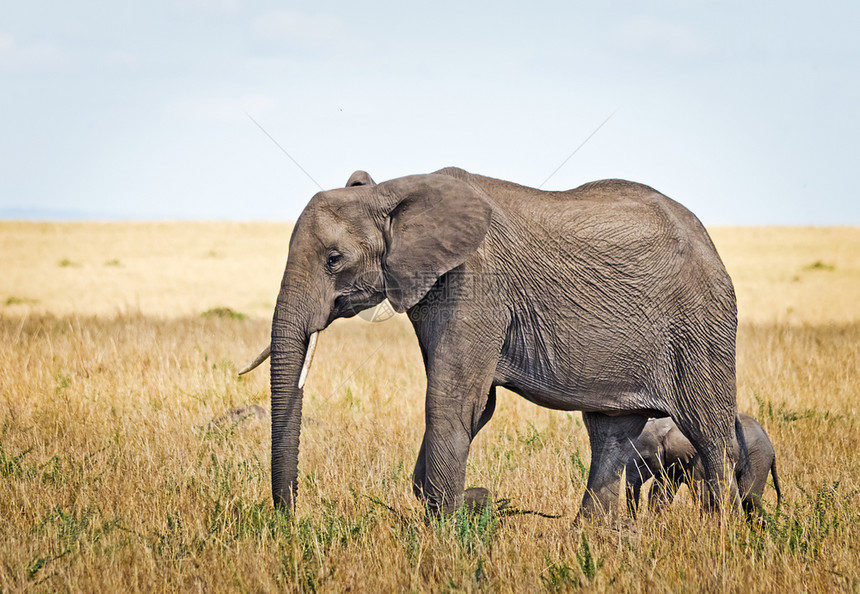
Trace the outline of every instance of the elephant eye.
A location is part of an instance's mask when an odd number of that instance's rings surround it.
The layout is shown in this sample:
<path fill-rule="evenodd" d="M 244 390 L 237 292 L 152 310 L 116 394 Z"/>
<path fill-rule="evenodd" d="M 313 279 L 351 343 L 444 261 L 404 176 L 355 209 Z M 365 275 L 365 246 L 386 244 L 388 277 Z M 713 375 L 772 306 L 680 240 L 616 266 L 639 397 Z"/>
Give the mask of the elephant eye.
<path fill-rule="evenodd" d="M 337 252 L 331 252 L 328 256 L 326 263 L 327 269 L 331 270 L 343 259 L 343 255 Z"/>

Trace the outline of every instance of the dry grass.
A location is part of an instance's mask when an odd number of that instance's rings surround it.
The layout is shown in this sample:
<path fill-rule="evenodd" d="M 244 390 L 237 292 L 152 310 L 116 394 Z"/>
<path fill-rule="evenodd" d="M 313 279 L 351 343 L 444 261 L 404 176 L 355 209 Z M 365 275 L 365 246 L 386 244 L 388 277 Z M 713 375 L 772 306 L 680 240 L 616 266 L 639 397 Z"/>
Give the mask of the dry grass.
<path fill-rule="evenodd" d="M 212 308 L 227 306 L 242 313 L 270 319 L 283 269 L 292 225 L 261 223 L 49 223 L 0 222 L 0 256 L 3 270 L 0 276 L 0 314 L 19 315 L 26 313 L 51 313 L 57 315 L 111 315 L 126 313 L 174 317 L 195 315 Z"/>
<path fill-rule="evenodd" d="M 857 321 L 860 314 L 858 299 L 860 292 L 860 227 L 805 228 L 765 227 L 761 228 L 719 228 L 711 230 L 712 237 L 732 277 L 737 292 L 739 316 L 742 322 L 773 322 L 799 324 L 843 323 Z"/>
<path fill-rule="evenodd" d="M 285 261 L 291 225 L 263 223 L 33 223 L 0 221 L 0 314 L 11 316 L 39 313 L 59 315 L 111 315 L 126 313 L 174 317 L 193 315 L 223 306 L 259 319 L 270 319 Z M 860 229 L 848 227 L 820 228 L 765 228 L 718 228 L 710 231 L 736 285 L 741 321 L 803 324 L 842 323 L 858 319 L 857 296 L 860 292 Z"/>
<path fill-rule="evenodd" d="M 857 229 L 720 229 L 713 234 L 737 283 L 742 321 L 739 337 L 739 406 L 762 421 L 776 448 L 785 504 L 776 514 L 772 487 L 764 495 L 773 516 L 764 530 L 735 519 L 704 516 L 689 501 L 679 500 L 666 514 L 613 525 L 570 526 L 584 488 L 589 455 L 579 413 L 548 412 L 505 391 L 495 416 L 473 444 L 466 482 L 487 487 L 519 509 L 562 515 L 558 519 L 527 515 L 461 518 L 429 526 L 411 493 L 410 476 L 423 426 L 423 368 L 414 335 L 402 316 L 376 325 L 357 320 L 337 322 L 323 334 L 306 390 L 299 505 L 294 520 L 273 511 L 269 491 L 269 425 L 255 419 L 212 426 L 211 421 L 237 405 L 269 403 L 266 368 L 240 379 L 235 374 L 266 342 L 268 315 L 282 269 L 288 226 L 260 224 L 48 225 L 2 223 L 0 227 L 3 272 L 0 287 L 0 590 L 149 591 L 414 591 L 723 590 L 740 591 L 859 590 L 860 581 L 860 437 L 857 404 L 860 393 L 860 268 Z M 244 318 L 199 315 L 220 306 L 249 316 Z"/>

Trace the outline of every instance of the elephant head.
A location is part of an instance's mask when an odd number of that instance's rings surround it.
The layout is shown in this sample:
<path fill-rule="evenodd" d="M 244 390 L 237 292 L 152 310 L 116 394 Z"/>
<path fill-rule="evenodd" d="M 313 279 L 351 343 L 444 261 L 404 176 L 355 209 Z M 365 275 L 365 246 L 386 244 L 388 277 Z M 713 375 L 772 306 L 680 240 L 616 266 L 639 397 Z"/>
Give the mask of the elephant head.
<path fill-rule="evenodd" d="M 297 470 L 303 386 L 318 334 L 337 318 L 348 317 L 388 299 L 395 310 L 402 313 L 420 301 L 441 275 L 463 263 L 478 249 L 489 228 L 493 210 L 483 193 L 465 181 L 445 174 L 414 175 L 377 184 L 364 172 L 355 172 L 346 187 L 315 194 L 297 220 L 289 244 L 289 252 L 272 322 L 270 349 L 241 373 L 245 373 L 271 355 L 272 441 L 272 491 L 276 507 L 294 507 L 297 490 Z"/>

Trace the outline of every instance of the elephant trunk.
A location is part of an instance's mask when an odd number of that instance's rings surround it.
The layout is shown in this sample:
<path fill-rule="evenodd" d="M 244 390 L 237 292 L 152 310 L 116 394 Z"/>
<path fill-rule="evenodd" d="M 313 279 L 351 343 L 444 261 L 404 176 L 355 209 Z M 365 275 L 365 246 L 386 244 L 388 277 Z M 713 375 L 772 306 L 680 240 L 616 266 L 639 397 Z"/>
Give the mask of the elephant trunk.
<path fill-rule="evenodd" d="M 272 495 L 276 507 L 290 509 L 294 507 L 297 493 L 298 455 L 302 410 L 304 372 L 310 338 L 307 328 L 307 309 L 303 312 L 295 290 L 282 290 L 273 319 L 270 350 L 271 354 L 271 404 L 272 426 Z"/>

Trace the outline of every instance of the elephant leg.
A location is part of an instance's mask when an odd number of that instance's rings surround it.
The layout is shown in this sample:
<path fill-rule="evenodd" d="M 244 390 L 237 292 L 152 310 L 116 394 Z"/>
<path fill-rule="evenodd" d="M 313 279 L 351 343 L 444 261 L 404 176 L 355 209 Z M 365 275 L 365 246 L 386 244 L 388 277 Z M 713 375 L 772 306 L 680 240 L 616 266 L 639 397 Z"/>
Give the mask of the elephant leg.
<path fill-rule="evenodd" d="M 425 434 L 421 444 L 413 473 L 413 492 L 416 497 L 421 500 L 424 500 L 424 486 L 426 475 L 426 436 Z"/>
<path fill-rule="evenodd" d="M 653 474 L 647 462 L 643 461 L 639 453 L 634 453 L 634 457 L 628 461 L 625 469 L 626 497 L 628 513 L 632 516 L 636 518 L 641 497 L 641 491 L 643 484 L 653 476 Z"/>
<path fill-rule="evenodd" d="M 648 508 L 655 513 L 662 513 L 672 502 L 677 491 L 678 485 L 665 469 L 657 473 L 650 494 L 648 504 Z"/>
<path fill-rule="evenodd" d="M 770 468 L 766 464 L 767 460 L 763 460 L 757 451 L 756 456 L 752 461 L 748 474 L 752 474 L 755 476 L 737 476 L 739 490 L 741 495 L 743 509 L 747 516 L 751 520 L 762 518 L 763 512 L 762 497 L 766 486 L 767 474 Z M 773 457 L 770 461 L 773 466 Z"/>
<path fill-rule="evenodd" d="M 736 473 L 737 480 L 744 511 L 749 519 L 761 518 L 763 512 L 762 498 L 766 485 L 769 471 L 774 465 L 774 455 L 769 440 L 765 445 L 759 440 L 749 440 L 749 464 L 742 467 L 742 471 Z"/>
<path fill-rule="evenodd" d="M 424 486 L 426 478 L 426 445 L 427 438 L 425 433 L 419 452 L 413 474 L 413 494 L 422 501 L 426 499 Z M 465 490 L 463 494 L 463 505 L 477 509 L 482 509 L 487 503 L 489 499 L 489 492 L 486 488 L 476 487 Z M 495 411 L 496 399 L 496 389 L 494 385 L 490 390 L 485 407 L 471 431 L 470 442 L 476 436 L 478 432 L 490 419 Z"/>
<path fill-rule="evenodd" d="M 413 490 L 417 497 L 424 502 L 430 514 L 452 513 L 462 504 L 466 465 L 470 444 L 468 432 L 450 419 L 428 415 L 425 432 L 413 480 Z"/>
<path fill-rule="evenodd" d="M 702 467 L 705 487 L 702 499 L 706 510 L 738 509 L 740 502 L 736 480 L 730 459 L 736 461 L 738 444 L 736 433 L 736 422 L 737 414 L 734 340 L 728 341 L 717 332 L 708 334 L 704 341 L 697 335 L 680 336 L 681 342 L 687 345 L 673 354 L 674 367 L 671 381 L 678 410 L 672 416 L 679 429 L 695 449 Z"/>
<path fill-rule="evenodd" d="M 758 460 L 750 460 L 751 463 L 744 466 L 742 471 L 736 472 L 736 477 L 743 510 L 749 519 L 762 515 L 761 496 L 764 490 L 764 485 L 758 485 L 757 477 L 752 477 L 754 465 Z"/>
<path fill-rule="evenodd" d="M 471 442 L 478 432 L 490 420 L 495 408 L 495 388 L 484 391 L 485 398 L 472 398 L 474 406 L 461 406 L 461 400 L 440 395 L 433 387 L 428 386 L 425 432 L 413 475 L 413 490 L 416 496 L 426 504 L 429 512 L 451 514 L 463 505 L 481 510 L 489 500 L 489 490 L 478 487 L 464 491 L 466 465 Z"/>
<path fill-rule="evenodd" d="M 754 493 L 748 493 L 742 500 L 743 509 L 749 519 L 754 519 L 762 516 L 762 512 L 761 495 Z"/>
<path fill-rule="evenodd" d="M 625 468 L 626 498 L 627 510 L 632 517 L 636 517 L 638 509 L 641 487 L 644 481 L 639 471 L 638 465 L 634 459 L 628 462 Z"/>
<path fill-rule="evenodd" d="M 733 472 L 728 472 L 732 465 L 727 455 L 732 439 L 730 422 L 727 429 L 719 432 L 720 437 L 704 436 L 694 428 L 679 426 L 689 439 L 698 452 L 703 471 L 703 487 L 701 497 L 705 508 L 711 511 L 721 510 L 726 504 L 730 508 L 737 508 L 740 502 L 737 483 Z"/>
<path fill-rule="evenodd" d="M 481 510 L 491 501 L 489 489 L 481 487 L 472 487 L 464 491 L 463 498 L 463 505 L 474 510 Z M 490 390 L 485 407 L 477 422 L 473 424 L 471 433 L 470 442 L 474 439 L 478 432 L 491 418 L 495 410 L 496 402 L 496 388 L 494 385 Z"/>
<path fill-rule="evenodd" d="M 588 518 L 600 515 L 611 515 L 615 513 L 618 502 L 621 473 L 634 451 L 633 443 L 640 434 L 647 420 L 645 417 L 636 415 L 610 416 L 600 413 L 591 413 L 583 412 L 583 420 L 589 435 L 591 450 L 591 463 L 586 491 L 581 504 L 579 515 Z"/>

